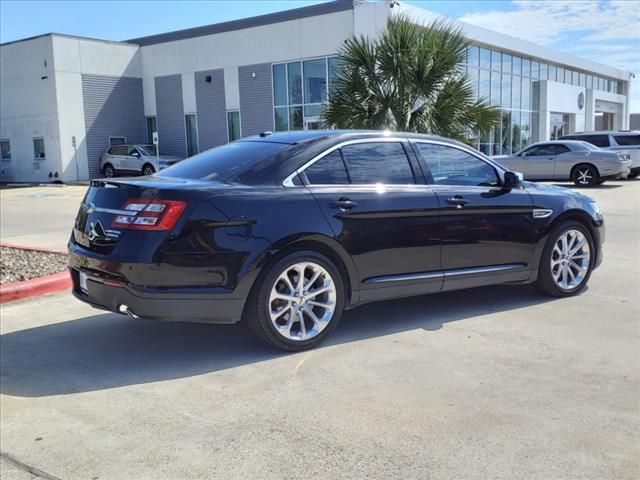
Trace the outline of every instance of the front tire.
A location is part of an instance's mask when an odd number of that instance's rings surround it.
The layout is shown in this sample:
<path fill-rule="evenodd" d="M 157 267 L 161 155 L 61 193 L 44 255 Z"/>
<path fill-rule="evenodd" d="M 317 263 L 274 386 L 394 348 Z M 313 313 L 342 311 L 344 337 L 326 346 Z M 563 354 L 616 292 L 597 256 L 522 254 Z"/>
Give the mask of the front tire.
<path fill-rule="evenodd" d="M 634 179 L 640 174 L 640 170 L 635 170 L 637 171 L 633 171 L 628 174 L 627 179 Z"/>
<path fill-rule="evenodd" d="M 595 263 L 595 245 L 591 234 L 583 224 L 575 221 L 566 221 L 555 227 L 550 234 L 541 256 L 538 274 L 535 286 L 544 293 L 557 297 L 566 297 L 578 294 L 586 287 Z"/>
<path fill-rule="evenodd" d="M 572 174 L 572 181 L 578 186 L 593 186 L 598 184 L 600 179 L 599 174 L 596 168 L 590 165 L 578 165 L 574 170 Z"/>
<path fill-rule="evenodd" d="M 270 346 L 290 352 L 306 350 L 315 347 L 325 340 L 338 324 L 344 308 L 345 298 L 344 281 L 338 269 L 332 261 L 323 255 L 312 251 L 298 251 L 285 256 L 270 267 L 261 278 L 248 303 L 244 313 L 245 320 L 253 332 Z"/>

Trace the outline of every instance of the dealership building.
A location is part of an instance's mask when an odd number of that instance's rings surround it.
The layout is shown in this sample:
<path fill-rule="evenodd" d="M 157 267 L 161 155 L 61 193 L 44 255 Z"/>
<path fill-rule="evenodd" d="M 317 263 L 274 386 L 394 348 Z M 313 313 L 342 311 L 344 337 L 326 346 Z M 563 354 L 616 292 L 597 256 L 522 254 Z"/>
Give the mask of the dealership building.
<path fill-rule="evenodd" d="M 277 13 L 118 42 L 52 33 L 0 45 L 0 112 L 1 182 L 77 181 L 100 176 L 100 155 L 111 145 L 121 143 L 148 143 L 157 130 L 161 148 L 169 153 L 188 156 L 235 139 L 267 131 L 321 128 L 321 112 L 339 65 L 336 55 L 345 39 L 353 35 L 375 36 L 385 26 L 388 16 L 404 11 L 418 22 L 429 23 L 440 15 L 399 2 L 370 2 L 341 0 Z M 471 43 L 464 67 L 475 85 L 476 93 L 502 109 L 502 123 L 488 137 L 475 139 L 476 147 L 488 154 L 511 153 L 532 142 L 583 130 L 629 128 L 629 89 L 631 73 L 468 24 L 451 20 Z"/>

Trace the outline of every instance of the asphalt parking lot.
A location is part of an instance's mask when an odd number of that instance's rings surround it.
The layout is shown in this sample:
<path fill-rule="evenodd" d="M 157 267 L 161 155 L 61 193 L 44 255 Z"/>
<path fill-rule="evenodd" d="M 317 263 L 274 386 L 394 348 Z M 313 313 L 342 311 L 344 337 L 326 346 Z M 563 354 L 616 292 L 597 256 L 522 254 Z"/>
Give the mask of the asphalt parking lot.
<path fill-rule="evenodd" d="M 63 294 L 3 306 L 0 325 L 2 479 L 27 479 L 33 475 L 7 461 L 7 456 L 59 479 L 142 479 L 169 478 L 278 479 L 403 478 L 438 479 L 638 479 L 640 469 L 640 181 L 611 182 L 583 192 L 597 199 L 608 223 L 604 265 L 593 274 L 588 291 L 577 297 L 552 301 L 529 287 L 493 287 L 370 305 L 348 312 L 329 342 L 314 351 L 287 355 L 265 348 L 242 327 L 155 323 L 99 312 Z M 3 195 L 3 242 L 7 210 Z M 43 208 L 58 208 L 52 199 Z"/>

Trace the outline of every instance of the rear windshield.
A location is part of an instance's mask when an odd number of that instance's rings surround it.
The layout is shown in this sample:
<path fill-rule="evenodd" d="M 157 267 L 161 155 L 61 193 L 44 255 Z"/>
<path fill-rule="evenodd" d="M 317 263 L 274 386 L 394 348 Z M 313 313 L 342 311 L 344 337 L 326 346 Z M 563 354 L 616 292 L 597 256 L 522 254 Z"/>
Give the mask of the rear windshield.
<path fill-rule="evenodd" d="M 289 148 L 289 144 L 265 142 L 238 141 L 208 150 L 180 162 L 156 174 L 162 177 L 181 178 L 225 182 L 233 181 L 238 176 L 267 159 L 280 153 Z"/>
<path fill-rule="evenodd" d="M 614 138 L 617 144 L 623 146 L 636 146 L 640 145 L 640 135 L 614 135 Z"/>

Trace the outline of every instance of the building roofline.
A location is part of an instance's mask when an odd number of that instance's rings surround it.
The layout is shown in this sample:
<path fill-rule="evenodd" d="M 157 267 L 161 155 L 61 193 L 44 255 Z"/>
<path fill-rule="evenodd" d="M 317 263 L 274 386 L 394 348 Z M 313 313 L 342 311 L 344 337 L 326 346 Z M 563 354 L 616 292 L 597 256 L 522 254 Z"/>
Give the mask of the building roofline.
<path fill-rule="evenodd" d="M 336 0 L 310 6 L 270 13 L 268 14 L 186 29 L 126 40 L 126 42 L 137 44 L 141 46 L 146 46 L 180 40 L 255 27 L 327 14 L 354 9 L 354 0 Z"/>
<path fill-rule="evenodd" d="M 104 43 L 109 44 L 125 46 L 140 46 L 137 44 L 125 41 L 115 41 L 75 35 L 51 32 L 11 41 L 0 44 L 0 48 L 9 45 L 38 39 L 50 36 L 51 37 L 55 36 L 59 37 Z"/>
<path fill-rule="evenodd" d="M 399 10 L 405 13 L 411 18 L 427 23 L 436 19 L 442 19 L 460 28 L 464 37 L 474 44 L 491 48 L 495 48 L 518 55 L 541 59 L 546 62 L 570 67 L 577 70 L 597 73 L 601 75 L 615 78 L 621 80 L 629 81 L 632 74 L 631 72 L 597 62 L 552 48 L 544 46 L 516 37 L 498 32 L 489 28 L 479 26 L 465 22 L 419 7 L 403 4 Z"/>

